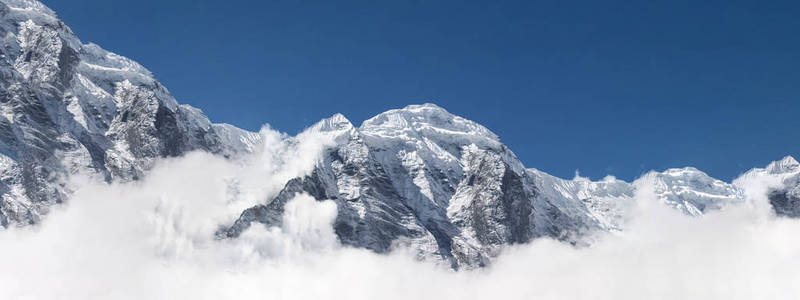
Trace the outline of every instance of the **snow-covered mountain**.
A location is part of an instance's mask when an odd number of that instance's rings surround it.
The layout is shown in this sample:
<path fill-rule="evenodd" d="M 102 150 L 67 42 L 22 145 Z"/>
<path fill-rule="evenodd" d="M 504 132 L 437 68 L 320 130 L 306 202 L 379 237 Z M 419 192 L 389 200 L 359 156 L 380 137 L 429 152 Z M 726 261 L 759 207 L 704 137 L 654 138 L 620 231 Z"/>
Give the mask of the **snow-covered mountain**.
<path fill-rule="evenodd" d="M 567 181 L 525 166 L 490 130 L 431 103 L 383 112 L 357 127 L 339 113 L 314 125 L 309 129 L 332 137 L 336 144 L 326 148 L 310 175 L 290 179 L 278 195 L 244 211 L 233 224 L 221 224 L 218 238 L 235 238 L 255 222 L 271 225 L 280 225 L 285 204 L 300 192 L 320 200 L 331 199 L 339 206 L 334 228 L 341 243 L 382 253 L 403 245 L 417 251 L 419 258 L 463 269 L 486 265 L 507 245 L 525 243 L 540 237 L 549 237 L 577 245 L 588 244 L 593 233 L 624 230 L 640 185 L 608 177 L 598 182 L 579 177 Z M 77 173 L 92 174 L 107 181 L 130 181 L 144 176 L 157 159 L 199 150 L 235 159 L 253 151 L 261 142 L 259 135 L 224 124 L 213 124 L 197 109 L 177 103 L 143 66 L 91 44 L 83 44 L 48 8 L 34 0 L 0 0 L 0 149 L 0 223 L 4 227 L 38 223 L 50 206 L 66 201 L 70 194 L 69 178 Z M 637 182 L 649 182 L 656 199 L 694 217 L 747 201 L 742 186 L 717 180 L 692 167 L 648 173 Z M 781 186 L 769 190 L 769 199 L 778 215 L 800 217 L 800 165 L 790 156 L 763 169 L 754 169 L 742 177 L 774 178 Z"/>
<path fill-rule="evenodd" d="M 254 222 L 279 226 L 284 205 L 298 193 L 307 193 L 318 199 L 334 199 L 339 209 L 334 229 L 343 244 L 386 252 L 399 245 L 414 248 L 421 259 L 443 262 L 457 268 L 487 265 L 506 245 L 524 243 L 539 237 L 549 237 L 578 245 L 590 244 L 594 232 L 622 231 L 633 206 L 637 185 L 608 177 L 598 182 L 579 177 L 569 180 L 561 179 L 535 169 L 526 169 L 515 155 L 501 143 L 498 137 L 483 126 L 454 115 L 431 103 L 387 111 L 366 121 L 357 129 L 341 114 L 322 121 L 309 129 L 334 134 L 337 144 L 326 151 L 321 161 L 310 175 L 291 180 L 276 198 L 246 210 L 234 224 L 218 232 L 220 237 L 234 238 Z M 713 178 L 692 167 L 648 173 L 638 180 L 654 188 L 655 197 L 662 202 L 689 215 L 700 216 L 706 212 L 745 203 L 743 188 Z"/>
<path fill-rule="evenodd" d="M 754 178 L 764 180 L 771 180 L 773 185 L 778 187 L 768 190 L 768 198 L 773 210 L 777 215 L 796 218 L 800 217 L 800 163 L 791 156 L 788 156 L 781 160 L 773 162 L 765 168 L 759 168 L 753 169 L 744 174 L 739 180 L 746 180 Z"/>
<path fill-rule="evenodd" d="M 94 44 L 83 44 L 47 7 L 34 0 L 3 0 L 0 4 L 0 90 L 0 141 L 0 221 L 1 225 L 36 223 L 52 204 L 63 202 L 70 192 L 66 182 L 71 173 L 82 172 L 96 175 L 108 180 L 129 180 L 138 178 L 158 157 L 177 156 L 191 150 L 199 149 L 223 155 L 232 155 L 248 151 L 260 136 L 228 125 L 212 124 L 198 109 L 178 104 L 164 87 L 155 80 L 150 72 L 135 62 L 107 51 Z"/>

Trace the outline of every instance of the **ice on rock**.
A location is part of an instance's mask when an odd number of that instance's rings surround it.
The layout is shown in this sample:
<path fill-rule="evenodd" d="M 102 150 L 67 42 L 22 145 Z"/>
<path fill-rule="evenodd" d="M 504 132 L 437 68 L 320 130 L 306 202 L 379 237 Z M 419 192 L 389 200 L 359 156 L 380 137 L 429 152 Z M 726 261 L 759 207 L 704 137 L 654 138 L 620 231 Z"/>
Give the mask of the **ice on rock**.
<path fill-rule="evenodd" d="M 387 111 L 368 120 L 356 129 L 339 113 L 310 127 L 310 131 L 333 132 L 342 138 L 326 150 L 311 175 L 290 180 L 279 196 L 244 212 L 236 223 L 220 232 L 221 237 L 235 238 L 254 221 L 274 226 L 286 199 L 303 192 L 336 202 L 340 209 L 340 215 L 334 225 L 340 240 L 347 245 L 385 252 L 399 244 L 409 246 L 416 250 L 420 258 L 459 268 L 472 268 L 487 265 L 507 245 L 527 242 L 538 237 L 550 237 L 577 245 L 590 244 L 592 233 L 623 230 L 634 203 L 635 185 L 609 176 L 597 182 L 577 176 L 573 180 L 560 179 L 535 169 L 526 169 L 511 151 L 500 142 L 498 137 L 483 126 L 452 114 L 431 103 Z M 732 185 L 712 178 L 696 169 L 684 168 L 649 173 L 645 179 L 654 181 L 659 200 L 688 214 L 699 216 L 709 211 L 740 203 L 743 198 L 740 190 Z"/>
<path fill-rule="evenodd" d="M 385 253 L 404 246 L 416 252 L 419 258 L 459 269 L 487 266 L 503 248 L 545 236 L 578 246 L 590 244 L 594 232 L 624 231 L 638 185 L 608 177 L 597 182 L 585 178 L 561 179 L 535 169 L 527 169 L 491 130 L 430 103 L 386 111 L 356 127 L 340 113 L 320 121 L 298 136 L 287 139 L 324 139 L 324 152 L 308 164 L 314 169 L 288 181 L 277 195 L 243 211 L 237 220 L 217 231 L 218 238 L 236 238 L 255 221 L 270 226 L 281 225 L 288 201 L 301 192 L 318 200 L 330 199 L 337 205 L 333 229 L 340 244 Z M 67 201 L 71 192 L 68 182 L 73 173 L 89 173 L 110 182 L 140 179 L 156 160 L 199 150 L 235 159 L 257 150 L 263 136 L 225 124 L 212 124 L 199 109 L 179 104 L 148 70 L 132 60 L 109 52 L 94 44 L 84 44 L 47 8 L 35 0 L 0 0 L 0 145 L 0 226 L 20 226 L 39 222 L 51 206 Z M 685 213 L 698 216 L 744 202 L 744 183 L 738 181 L 732 184 L 717 180 L 692 167 L 649 173 L 640 179 L 651 182 L 658 200 Z M 777 215 L 800 218 L 800 164 L 790 156 L 761 169 L 755 169 L 742 176 L 740 180 L 767 179 L 774 183 L 769 192 L 770 203 Z"/>
<path fill-rule="evenodd" d="M 0 110 L 0 153 L 7 158 L 2 165 L 3 179 L 1 185 L 0 217 L 3 227 L 36 223 L 51 205 L 64 202 L 70 195 L 68 180 L 73 173 L 94 174 L 106 180 L 131 180 L 140 177 L 156 159 L 167 156 L 177 156 L 192 150 L 202 150 L 230 157 L 251 151 L 259 136 L 237 128 L 212 124 L 200 111 L 188 106 L 180 106 L 164 87 L 159 84 L 145 68 L 133 61 L 104 50 L 95 44 L 82 44 L 67 26 L 57 19 L 53 12 L 35 0 L 1 0 L 0 5 L 0 44 L 0 101 L 4 102 Z"/>
<path fill-rule="evenodd" d="M 658 198 L 667 204 L 691 215 L 701 215 L 708 210 L 721 209 L 726 206 L 739 204 L 743 203 L 745 199 L 743 191 L 736 186 L 711 177 L 696 168 L 687 167 L 680 169 L 669 169 L 663 172 L 652 172 L 645 175 L 643 179 L 652 181 L 655 185 L 655 191 Z"/>
<path fill-rule="evenodd" d="M 781 160 L 771 163 L 767 166 L 766 171 L 771 174 L 781 174 L 796 173 L 800 173 L 800 163 L 791 156 L 787 156 Z"/>
<path fill-rule="evenodd" d="M 312 131 L 313 130 L 324 132 L 344 131 L 348 131 L 353 129 L 353 125 L 344 115 L 337 113 L 331 117 L 320 121 L 311 127 Z"/>
<path fill-rule="evenodd" d="M 450 151 L 448 145 L 464 145 L 475 144 L 481 147 L 499 148 L 501 145 L 497 136 L 486 128 L 472 121 L 451 114 L 441 107 L 429 103 L 421 105 L 411 105 L 401 109 L 390 110 L 365 121 L 359 129 L 366 135 L 378 137 L 416 141 L 420 141 L 422 137 L 432 140 L 437 144 Z"/>
<path fill-rule="evenodd" d="M 800 217 L 800 164 L 791 156 L 786 156 L 785 158 L 771 163 L 764 168 L 758 168 L 750 170 L 739 178 L 734 184 L 741 185 L 746 185 L 754 181 L 768 185 L 767 197 L 771 208 L 776 215 L 796 218 Z"/>

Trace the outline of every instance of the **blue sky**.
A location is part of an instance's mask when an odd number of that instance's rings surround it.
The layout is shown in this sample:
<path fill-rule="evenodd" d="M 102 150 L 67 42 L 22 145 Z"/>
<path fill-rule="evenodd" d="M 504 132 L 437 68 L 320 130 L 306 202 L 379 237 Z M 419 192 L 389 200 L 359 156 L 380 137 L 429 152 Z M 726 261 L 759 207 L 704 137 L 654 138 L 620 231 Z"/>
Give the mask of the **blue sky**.
<path fill-rule="evenodd" d="M 595 180 L 609 173 L 629 181 L 647 170 L 691 165 L 728 181 L 747 169 L 800 152 L 800 10 L 798 2 L 766 1 L 507 1 L 275 1 L 144 0 L 134 1 L 83 0 L 59 1 L 45 0 L 84 42 L 94 42 L 111 51 L 132 58 L 151 70 L 179 101 L 201 108 L 212 120 L 254 130 L 266 123 L 279 130 L 294 134 L 322 118 L 341 112 L 357 124 L 381 111 L 429 101 L 492 129 L 528 165 L 562 177 L 572 177 L 576 169 Z"/>

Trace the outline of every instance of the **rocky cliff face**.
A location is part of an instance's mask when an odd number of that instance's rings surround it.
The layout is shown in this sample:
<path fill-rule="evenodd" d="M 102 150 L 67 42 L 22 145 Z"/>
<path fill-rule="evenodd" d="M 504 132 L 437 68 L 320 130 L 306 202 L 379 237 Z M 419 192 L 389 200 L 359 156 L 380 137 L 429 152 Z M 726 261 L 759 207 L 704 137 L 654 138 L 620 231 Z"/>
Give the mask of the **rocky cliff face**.
<path fill-rule="evenodd" d="M 360 128 L 356 128 L 340 114 L 322 121 L 310 129 L 334 133 L 337 146 L 328 149 L 311 175 L 291 180 L 277 197 L 268 203 L 247 209 L 233 226 L 218 233 L 224 237 L 236 237 L 254 221 L 278 226 L 283 205 L 297 193 L 305 192 L 319 199 L 333 199 L 338 205 L 339 213 L 334 230 L 344 244 L 385 252 L 399 244 L 417 249 L 421 258 L 432 258 L 456 266 L 481 266 L 504 245 L 526 242 L 538 236 L 553 236 L 574 242 L 590 225 L 577 218 L 584 211 L 566 211 L 546 198 L 540 197 L 535 175 L 524 168 L 511 151 L 501 144 L 498 137 L 482 126 L 452 114 L 430 103 L 386 112 L 366 121 Z"/>
<path fill-rule="evenodd" d="M 308 129 L 332 136 L 336 144 L 327 148 L 309 175 L 291 179 L 276 196 L 244 211 L 233 224 L 226 224 L 217 232 L 218 238 L 235 238 L 255 222 L 273 226 L 280 225 L 286 203 L 300 193 L 336 202 L 339 211 L 333 228 L 342 244 L 383 253 L 401 245 L 416 250 L 420 259 L 438 262 L 456 268 L 470 268 L 488 265 L 503 247 L 546 236 L 577 245 L 590 244 L 592 233 L 624 230 L 626 220 L 631 212 L 639 186 L 610 177 L 597 181 L 577 177 L 571 180 L 557 178 L 535 169 L 526 169 L 517 157 L 488 129 L 431 104 L 386 111 L 356 127 L 341 114 L 322 121 Z M 70 196 L 69 177 L 81 172 L 109 181 L 126 181 L 141 178 L 157 159 L 199 150 L 233 158 L 251 152 L 260 141 L 259 135 L 224 124 L 213 124 L 197 109 L 177 103 L 143 66 L 107 51 L 94 44 L 82 44 L 54 13 L 34 0 L 0 0 L 0 191 L 0 224 L 4 227 L 37 223 L 52 205 L 66 201 Z M 743 187 L 715 179 L 692 167 L 647 173 L 641 180 L 649 182 L 658 201 L 693 216 L 746 202 Z M 750 170 L 744 177 L 772 178 L 778 184 L 769 191 L 769 200 L 778 216 L 800 217 L 800 165 L 790 156 L 763 169 Z"/>
<path fill-rule="evenodd" d="M 106 180 L 130 180 L 138 178 L 160 157 L 177 156 L 192 150 L 203 150 L 228 156 L 247 151 L 259 136 L 230 126 L 213 124 L 197 109 L 177 104 L 166 89 L 154 79 L 149 71 L 133 61 L 106 51 L 93 44 L 82 44 L 66 25 L 57 19 L 54 13 L 37 1 L 10 0 L 0 2 L 0 101 L 0 216 L 0 224 L 7 226 L 14 224 L 31 224 L 37 222 L 50 205 L 65 201 L 70 192 L 66 181 L 70 175 L 80 172 L 98 176 Z"/>
<path fill-rule="evenodd" d="M 763 169 L 759 168 L 750 171 L 744 175 L 745 178 L 752 177 L 772 179 L 776 187 L 771 188 L 768 192 L 768 198 L 774 212 L 779 216 L 796 218 L 800 217 L 800 164 L 793 157 L 789 156 L 781 160 L 773 162 Z"/>
<path fill-rule="evenodd" d="M 308 130 L 332 133 L 338 143 L 326 151 L 323 158 L 310 175 L 289 181 L 277 197 L 245 211 L 236 222 L 218 233 L 222 238 L 234 238 L 254 222 L 279 226 L 284 204 L 298 193 L 306 193 L 318 199 L 333 199 L 340 209 L 335 225 L 336 232 L 343 244 L 385 252 L 400 244 L 416 249 L 421 259 L 437 261 L 457 268 L 485 266 L 504 246 L 528 242 L 539 237 L 550 237 L 577 245 L 587 245 L 592 233 L 622 230 L 633 206 L 637 185 L 609 177 L 598 182 L 578 177 L 572 180 L 560 179 L 534 169 L 526 169 L 513 153 L 501 143 L 497 136 L 478 124 L 454 115 L 431 103 L 388 111 L 366 121 L 358 129 L 340 114 L 320 122 Z M 654 188 L 654 198 L 689 215 L 700 216 L 706 212 L 745 203 L 743 188 L 713 178 L 693 167 L 648 173 L 639 180 Z"/>

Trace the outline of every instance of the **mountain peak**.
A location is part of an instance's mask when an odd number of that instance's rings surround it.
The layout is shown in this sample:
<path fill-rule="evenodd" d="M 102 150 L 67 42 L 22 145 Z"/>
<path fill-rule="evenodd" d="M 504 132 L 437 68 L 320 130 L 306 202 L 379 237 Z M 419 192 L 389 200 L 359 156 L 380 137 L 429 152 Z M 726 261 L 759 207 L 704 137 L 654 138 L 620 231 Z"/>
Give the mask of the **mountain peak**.
<path fill-rule="evenodd" d="M 350 122 L 343 114 L 337 113 L 332 116 L 328 118 L 321 120 L 315 124 L 311 126 L 311 129 L 317 130 L 322 132 L 339 131 L 349 130 L 355 127 Z"/>
<path fill-rule="evenodd" d="M 16 24 L 27 21 L 32 21 L 39 25 L 57 25 L 62 28 L 62 29 L 71 33 L 71 30 L 62 23 L 57 17 L 56 13 L 40 2 L 33 0 L 0 0 L 0 15 L 4 21 L 11 21 L 11 23 Z M 11 29 L 12 33 L 17 30 Z M 3 28 L 7 30 L 10 28 Z"/>
<path fill-rule="evenodd" d="M 361 125 L 360 130 L 369 134 L 387 137 L 405 137 L 422 135 L 428 137 L 446 136 L 451 140 L 456 140 L 467 138 L 466 144 L 473 143 L 481 145 L 486 144 L 488 139 L 493 144 L 498 143 L 499 137 L 480 124 L 452 114 L 443 108 L 434 104 L 427 103 L 419 105 L 410 105 L 400 109 L 392 109 L 367 120 Z"/>
<path fill-rule="evenodd" d="M 409 105 L 400 109 L 392 109 L 379 114 L 363 122 L 362 127 L 406 127 L 415 123 L 441 123 L 450 121 L 456 118 L 466 120 L 452 114 L 443 108 L 431 103 Z"/>
<path fill-rule="evenodd" d="M 53 11 L 40 2 L 35 0 L 4 0 L 0 2 L 3 3 L 12 8 L 21 10 L 37 12 L 42 13 L 55 17 L 57 15 Z"/>
<path fill-rule="evenodd" d="M 664 171 L 659 174 L 664 175 L 677 177 L 681 176 L 694 175 L 708 176 L 706 173 L 694 167 L 685 167 L 681 168 L 671 168 Z"/>
<path fill-rule="evenodd" d="M 800 164 L 796 159 L 789 155 L 778 161 L 770 163 L 767 167 L 767 171 L 773 174 L 790 173 L 800 171 Z"/>
<path fill-rule="evenodd" d="M 401 110 L 412 111 L 433 110 L 442 112 L 450 114 L 445 109 L 435 104 L 431 103 L 425 103 L 423 104 L 416 104 L 408 105 Z"/>

